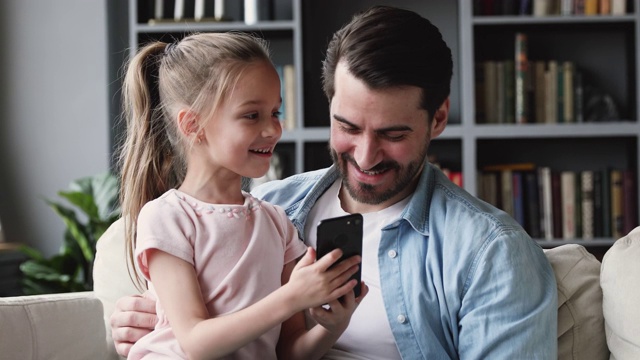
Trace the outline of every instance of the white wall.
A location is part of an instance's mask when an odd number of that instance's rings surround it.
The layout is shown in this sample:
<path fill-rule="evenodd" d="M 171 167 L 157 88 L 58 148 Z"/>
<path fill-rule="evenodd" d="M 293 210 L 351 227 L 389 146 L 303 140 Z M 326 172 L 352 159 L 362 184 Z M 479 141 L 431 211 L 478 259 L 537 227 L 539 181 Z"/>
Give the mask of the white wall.
<path fill-rule="evenodd" d="M 37 247 L 48 255 L 57 252 L 62 242 L 64 226 L 59 217 L 43 202 L 42 197 L 57 198 L 56 192 L 67 187 L 73 179 L 106 171 L 109 165 L 109 144 L 107 24 L 106 0 L 2 0 L 0 4 L 0 218 L 7 241 L 20 242 Z"/>

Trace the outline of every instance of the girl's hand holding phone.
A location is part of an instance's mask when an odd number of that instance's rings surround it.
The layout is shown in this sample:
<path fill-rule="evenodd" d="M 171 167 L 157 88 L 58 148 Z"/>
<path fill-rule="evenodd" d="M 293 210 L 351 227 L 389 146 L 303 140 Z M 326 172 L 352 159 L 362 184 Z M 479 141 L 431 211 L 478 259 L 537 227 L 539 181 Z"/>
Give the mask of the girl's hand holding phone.
<path fill-rule="evenodd" d="M 297 263 L 286 285 L 294 294 L 293 298 L 300 311 L 310 308 L 320 307 L 325 304 L 329 304 L 348 294 L 353 298 L 353 289 L 357 282 L 349 277 L 357 273 L 361 260 L 361 256 L 353 256 L 338 263 L 333 266 L 342 256 L 342 250 L 336 249 L 316 261 L 316 253 L 314 249 L 309 247 L 306 253 Z"/>

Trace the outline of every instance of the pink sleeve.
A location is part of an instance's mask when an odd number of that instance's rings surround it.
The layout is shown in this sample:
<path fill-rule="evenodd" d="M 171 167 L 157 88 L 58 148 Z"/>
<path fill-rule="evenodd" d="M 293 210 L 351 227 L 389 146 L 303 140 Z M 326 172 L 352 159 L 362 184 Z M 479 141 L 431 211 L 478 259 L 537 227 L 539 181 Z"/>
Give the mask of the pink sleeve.
<path fill-rule="evenodd" d="M 193 237 L 194 231 L 193 223 L 188 219 L 188 215 L 181 210 L 157 200 L 148 203 L 144 206 L 139 215 L 137 225 L 137 235 L 135 253 L 135 258 L 138 265 L 145 278 L 149 281 L 148 264 L 148 251 L 153 249 L 162 251 L 177 257 L 194 265 Z"/>

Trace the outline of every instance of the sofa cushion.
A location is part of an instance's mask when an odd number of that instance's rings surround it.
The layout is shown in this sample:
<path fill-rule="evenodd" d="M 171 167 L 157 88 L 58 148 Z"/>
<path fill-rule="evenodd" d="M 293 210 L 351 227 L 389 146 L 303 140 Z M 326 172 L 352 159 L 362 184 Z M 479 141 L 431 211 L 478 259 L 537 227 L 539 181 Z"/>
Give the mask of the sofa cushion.
<path fill-rule="evenodd" d="M 603 309 L 605 320 L 605 328 L 608 344 L 611 351 L 611 359 L 623 360 L 632 359 L 640 359 L 640 227 L 637 227 L 626 236 L 617 240 L 604 256 L 601 269 L 601 285 L 603 293 Z"/>
<path fill-rule="evenodd" d="M 602 308 L 602 292 L 599 285 L 600 262 L 581 245 L 573 244 L 567 244 L 544 250 L 553 268 L 556 277 L 558 292 L 558 359 L 607 359 L 609 354 L 604 333 L 604 322 Z"/>
<path fill-rule="evenodd" d="M 102 305 L 92 292 L 24 296 L 0 298 L 0 359 L 45 359 L 49 360 L 64 359 L 107 359 L 107 345 L 105 341 L 105 330 L 102 318 Z"/>
<path fill-rule="evenodd" d="M 129 275 L 127 268 L 124 235 L 124 221 L 121 217 L 113 223 L 98 240 L 96 247 L 96 253 L 93 270 L 94 290 L 96 296 L 102 301 L 104 317 L 104 325 L 106 328 L 106 340 L 109 345 L 109 353 L 115 357 L 117 354 L 112 339 L 110 323 L 110 317 L 114 310 L 117 300 L 123 296 L 130 295 L 139 294 L 140 292 L 135 286 Z"/>

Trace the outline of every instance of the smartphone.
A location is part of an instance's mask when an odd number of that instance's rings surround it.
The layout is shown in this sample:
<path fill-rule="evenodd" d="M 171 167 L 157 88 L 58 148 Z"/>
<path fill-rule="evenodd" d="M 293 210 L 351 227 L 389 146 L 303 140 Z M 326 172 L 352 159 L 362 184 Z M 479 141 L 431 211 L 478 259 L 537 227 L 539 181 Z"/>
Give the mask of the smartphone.
<path fill-rule="evenodd" d="M 343 255 L 334 265 L 343 260 L 355 255 L 362 255 L 363 219 L 361 214 L 356 213 L 344 216 L 326 219 L 320 221 L 317 227 L 317 258 L 319 259 L 326 254 L 339 247 L 343 251 Z M 361 268 L 350 278 L 357 280 L 357 284 L 354 289 L 356 297 L 360 296 L 361 288 Z"/>

